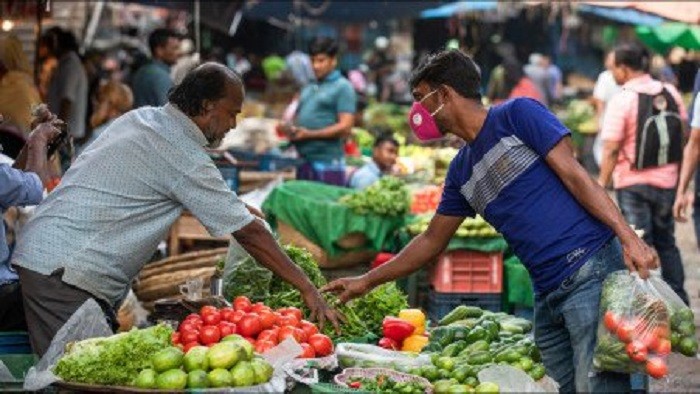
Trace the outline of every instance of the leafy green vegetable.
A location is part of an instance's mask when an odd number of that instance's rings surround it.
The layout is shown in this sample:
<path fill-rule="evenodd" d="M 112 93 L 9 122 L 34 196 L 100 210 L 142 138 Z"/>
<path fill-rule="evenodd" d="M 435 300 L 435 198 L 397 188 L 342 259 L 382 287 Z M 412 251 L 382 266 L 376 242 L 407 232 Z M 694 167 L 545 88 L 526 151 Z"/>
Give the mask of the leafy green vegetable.
<path fill-rule="evenodd" d="M 353 338 L 381 332 L 381 323 L 385 316 L 396 315 L 400 310 L 409 307 L 405 296 L 393 282 L 378 287 L 363 297 L 357 299 L 346 305 L 340 305 L 336 297 L 329 294 L 324 295 L 327 302 L 344 314 L 347 320 L 341 327 L 342 332 L 340 337 L 334 332 L 332 326 L 326 325 L 323 331 L 332 338 L 336 340 Z M 225 279 L 225 293 L 228 299 L 232 299 L 240 295 L 244 295 L 255 301 L 262 301 L 271 308 L 275 309 L 293 306 L 302 309 L 307 316 L 309 312 L 298 290 L 257 263 L 250 257 L 240 263 Z M 290 259 L 302 269 L 316 287 L 321 287 L 327 283 L 320 269 L 310 253 L 305 249 L 286 244 L 284 249 Z"/>
<path fill-rule="evenodd" d="M 106 385 L 131 385 L 142 369 L 149 368 L 151 355 L 160 350 L 169 346 L 172 332 L 171 328 L 163 324 L 141 330 L 137 329 L 107 337 L 93 338 L 67 345 L 65 353 L 54 368 L 54 373 L 65 381 L 70 382 Z"/>
<path fill-rule="evenodd" d="M 339 202 L 349 207 L 356 213 L 362 215 L 370 213 L 385 216 L 397 216 L 405 214 L 409 211 L 410 205 L 410 196 L 404 182 L 397 178 L 390 176 L 385 176 L 375 183 L 363 190 L 342 197 Z"/>

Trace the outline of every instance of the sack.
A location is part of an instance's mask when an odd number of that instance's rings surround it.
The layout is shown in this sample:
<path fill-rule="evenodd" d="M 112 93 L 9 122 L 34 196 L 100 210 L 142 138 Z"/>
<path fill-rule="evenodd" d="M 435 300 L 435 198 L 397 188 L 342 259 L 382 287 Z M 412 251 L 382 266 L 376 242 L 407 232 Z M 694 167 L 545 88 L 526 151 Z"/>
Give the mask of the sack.
<path fill-rule="evenodd" d="M 642 280 L 636 273 L 630 274 L 625 270 L 612 273 L 605 280 L 601 296 L 598 332 L 593 364 L 596 370 L 629 373 L 637 372 L 645 373 L 657 379 L 668 375 L 666 360 L 671 351 L 694 357 L 697 351 L 693 312 L 662 279 L 659 271 L 652 271 L 648 280 Z"/>
<path fill-rule="evenodd" d="M 637 122 L 636 149 L 634 165 L 637 170 L 657 167 L 673 163 L 680 163 L 682 157 L 683 143 L 683 124 L 679 114 L 679 108 L 674 98 L 664 87 L 659 94 L 653 95 L 638 93 L 639 98 Z"/>

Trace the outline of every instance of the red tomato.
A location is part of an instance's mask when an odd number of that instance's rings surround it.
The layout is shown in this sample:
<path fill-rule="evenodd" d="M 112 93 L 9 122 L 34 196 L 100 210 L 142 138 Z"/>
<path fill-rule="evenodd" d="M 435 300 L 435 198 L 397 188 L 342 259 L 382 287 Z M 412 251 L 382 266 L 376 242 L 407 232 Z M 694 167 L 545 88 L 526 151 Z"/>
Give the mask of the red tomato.
<path fill-rule="evenodd" d="M 295 316 L 298 321 L 302 320 L 303 316 L 302 312 L 299 308 L 293 307 L 289 307 L 287 308 L 282 308 L 278 310 L 282 315 L 288 315 L 290 314 Z"/>
<path fill-rule="evenodd" d="M 199 335 L 199 339 L 202 344 L 207 345 L 218 343 L 221 338 L 221 333 L 219 327 L 211 325 L 207 325 L 202 328 Z"/>
<path fill-rule="evenodd" d="M 646 346 L 641 341 L 635 340 L 626 345 L 626 350 L 630 358 L 634 361 L 640 363 L 647 361 L 648 352 Z"/>
<path fill-rule="evenodd" d="M 248 337 L 243 338 L 251 344 L 251 345 L 255 346 L 256 342 L 256 340 L 254 338 Z"/>
<path fill-rule="evenodd" d="M 191 348 L 196 346 L 200 346 L 200 344 L 199 343 L 195 341 L 196 342 L 190 342 L 184 345 L 183 349 L 182 349 L 184 353 L 187 353 Z"/>
<path fill-rule="evenodd" d="M 198 329 L 194 322 L 185 320 L 181 323 L 178 328 L 178 331 L 182 333 L 188 331 L 193 331 L 198 330 Z"/>
<path fill-rule="evenodd" d="M 654 357 L 648 360 L 646 364 L 646 372 L 651 376 L 656 379 L 660 379 L 668 374 L 668 368 L 665 362 L 662 358 Z"/>
<path fill-rule="evenodd" d="M 242 310 L 236 310 L 229 321 L 237 324 L 242 318 L 242 317 L 246 315 L 246 312 Z"/>
<path fill-rule="evenodd" d="M 635 333 L 635 327 L 634 323 L 627 321 L 622 321 L 619 325 L 616 331 L 618 338 L 625 343 L 629 343 L 632 339 Z"/>
<path fill-rule="evenodd" d="M 186 331 L 181 331 L 180 343 L 188 344 L 192 342 L 198 342 L 199 340 L 199 331 L 195 330 L 190 330 Z"/>
<path fill-rule="evenodd" d="M 239 310 L 246 312 L 250 311 L 250 310 L 252 306 L 251 301 L 245 296 L 239 296 L 234 299 L 233 304 L 234 309 L 238 311 Z"/>
<path fill-rule="evenodd" d="M 670 338 L 670 334 L 669 329 L 666 325 L 657 325 L 653 330 L 653 334 L 658 338 L 662 339 L 666 339 Z"/>
<path fill-rule="evenodd" d="M 185 319 L 185 321 L 194 320 L 201 320 L 201 316 L 200 315 L 195 313 L 190 313 Z"/>
<path fill-rule="evenodd" d="M 235 311 L 234 309 L 229 307 L 225 307 L 220 310 L 221 317 L 222 321 L 231 321 L 232 318 Z"/>
<path fill-rule="evenodd" d="M 262 326 L 260 320 L 258 316 L 254 314 L 246 314 L 240 321 L 237 325 L 237 329 L 240 334 L 245 337 L 254 337 L 259 334 L 262 330 Z"/>
<path fill-rule="evenodd" d="M 206 305 L 200 308 L 200 316 L 201 314 L 202 318 L 206 315 L 210 313 L 218 312 L 218 309 L 215 307 L 210 305 Z"/>
<path fill-rule="evenodd" d="M 299 324 L 299 320 L 294 315 L 290 314 L 284 315 L 284 314 L 278 318 L 277 319 L 277 324 L 282 327 L 287 326 L 292 326 L 297 327 Z"/>
<path fill-rule="evenodd" d="M 304 343 L 307 342 L 309 336 L 306 333 L 303 329 L 297 327 L 296 330 L 297 333 L 299 338 L 300 343 Z"/>
<path fill-rule="evenodd" d="M 171 343 L 174 344 L 180 344 L 180 339 L 181 333 L 179 332 L 173 332 L 171 335 Z"/>
<path fill-rule="evenodd" d="M 229 335 L 237 333 L 236 332 L 236 324 L 225 321 L 222 321 L 218 326 L 220 331 L 221 337 L 222 338 L 223 338 Z"/>
<path fill-rule="evenodd" d="M 306 334 L 307 338 L 319 332 L 318 329 L 315 324 L 312 323 L 306 320 L 301 320 L 299 324 L 299 326 Z"/>
<path fill-rule="evenodd" d="M 259 314 L 264 311 L 271 311 L 271 309 L 263 303 L 261 302 L 256 302 L 251 308 L 251 312 Z"/>
<path fill-rule="evenodd" d="M 258 340 L 254 345 L 256 353 L 261 354 L 265 353 L 268 350 L 275 347 L 275 343 L 271 341 L 267 340 Z"/>
<path fill-rule="evenodd" d="M 260 312 L 259 316 L 263 329 L 268 329 L 275 325 L 276 319 L 275 315 L 271 312 L 266 310 L 261 312 Z"/>
<path fill-rule="evenodd" d="M 652 332 L 648 332 L 644 334 L 639 338 L 639 339 L 644 345 L 646 349 L 652 350 L 656 348 L 658 344 L 659 340 L 659 338 Z"/>
<path fill-rule="evenodd" d="M 667 356 L 671 351 L 672 346 L 671 342 L 667 339 L 663 338 L 660 338 L 657 342 L 656 347 L 653 349 L 657 355 L 662 356 Z"/>
<path fill-rule="evenodd" d="M 302 354 L 297 357 L 298 358 L 315 358 L 315 353 L 314 348 L 310 345 L 306 343 L 303 343 L 299 345 L 301 346 L 303 350 Z"/>
<path fill-rule="evenodd" d="M 203 321 L 205 325 L 218 325 L 221 321 L 221 314 L 217 311 L 213 312 L 203 315 Z"/>
<path fill-rule="evenodd" d="M 620 323 L 620 318 L 618 315 L 611 311 L 607 311 L 604 316 L 604 324 L 605 326 L 610 332 L 615 333 Z"/>
<path fill-rule="evenodd" d="M 263 340 L 267 340 L 272 342 L 276 344 L 278 339 L 278 332 L 270 329 L 266 329 L 268 330 L 264 330 L 258 335 L 257 340 L 259 341 Z"/>
<path fill-rule="evenodd" d="M 285 326 L 283 326 L 280 330 L 278 336 L 278 342 L 283 342 L 286 338 L 290 337 L 294 337 L 295 341 L 300 343 L 301 342 L 301 338 L 299 336 L 299 332 L 298 332 L 296 327 L 289 325 Z"/>
<path fill-rule="evenodd" d="M 324 357 L 329 355 L 333 353 L 333 344 L 330 338 L 323 334 L 313 334 L 308 340 L 309 345 L 313 347 L 317 356 Z"/>

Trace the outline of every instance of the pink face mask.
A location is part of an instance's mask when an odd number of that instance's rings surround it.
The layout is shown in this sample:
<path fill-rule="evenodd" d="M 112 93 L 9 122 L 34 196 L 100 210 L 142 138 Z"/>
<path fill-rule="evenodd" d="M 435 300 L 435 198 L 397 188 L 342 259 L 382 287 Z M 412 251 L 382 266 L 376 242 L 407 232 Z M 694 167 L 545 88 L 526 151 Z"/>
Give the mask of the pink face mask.
<path fill-rule="evenodd" d="M 436 92 L 436 89 L 425 96 L 419 102 L 414 102 L 409 113 L 409 124 L 412 130 L 418 139 L 422 141 L 429 141 L 439 139 L 443 137 L 433 117 L 436 114 L 443 108 L 444 104 L 440 105 L 432 114 L 423 106 L 422 101 Z"/>

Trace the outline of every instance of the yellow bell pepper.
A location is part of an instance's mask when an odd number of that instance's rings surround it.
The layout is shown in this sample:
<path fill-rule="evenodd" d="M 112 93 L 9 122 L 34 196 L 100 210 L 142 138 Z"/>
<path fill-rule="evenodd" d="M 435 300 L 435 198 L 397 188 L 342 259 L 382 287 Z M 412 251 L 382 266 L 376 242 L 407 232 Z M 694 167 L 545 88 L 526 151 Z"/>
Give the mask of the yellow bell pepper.
<path fill-rule="evenodd" d="M 402 351 L 412 352 L 416 353 L 420 353 L 423 348 L 429 343 L 429 338 L 425 336 L 421 335 L 412 335 L 404 340 L 402 346 Z"/>
<path fill-rule="evenodd" d="M 398 318 L 406 321 L 413 325 L 415 328 L 413 335 L 421 335 L 425 333 L 426 318 L 425 314 L 419 309 L 404 309 L 399 312 Z"/>

